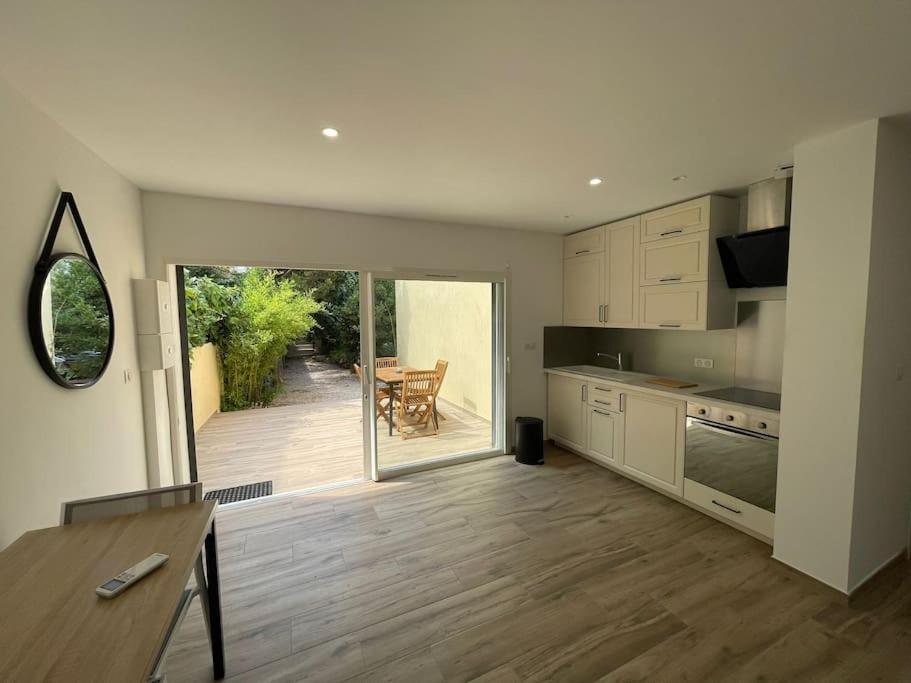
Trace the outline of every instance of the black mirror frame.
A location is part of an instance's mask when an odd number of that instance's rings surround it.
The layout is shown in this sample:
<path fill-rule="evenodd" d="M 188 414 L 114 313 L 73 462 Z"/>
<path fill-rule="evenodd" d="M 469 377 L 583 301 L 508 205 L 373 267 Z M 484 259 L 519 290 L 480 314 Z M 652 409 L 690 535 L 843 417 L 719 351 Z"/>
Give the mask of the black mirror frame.
<path fill-rule="evenodd" d="M 67 389 L 81 389 L 91 387 L 99 381 L 109 366 L 113 353 L 115 324 L 113 307 L 106 281 L 102 274 L 74 199 L 72 193 L 61 192 L 48 232 L 44 247 L 35 268 L 29 291 L 27 305 L 28 329 L 34 352 L 43 370 L 58 385 Z M 54 265 L 59 261 L 74 258 L 84 261 L 98 277 L 109 315 L 109 330 L 107 351 L 102 367 L 96 376 L 90 379 L 76 382 L 68 382 L 57 373 L 52 361 L 48 356 L 43 333 L 41 309 L 44 286 Z M 51 253 L 63 216 L 68 207 L 87 256 L 75 253 Z"/>

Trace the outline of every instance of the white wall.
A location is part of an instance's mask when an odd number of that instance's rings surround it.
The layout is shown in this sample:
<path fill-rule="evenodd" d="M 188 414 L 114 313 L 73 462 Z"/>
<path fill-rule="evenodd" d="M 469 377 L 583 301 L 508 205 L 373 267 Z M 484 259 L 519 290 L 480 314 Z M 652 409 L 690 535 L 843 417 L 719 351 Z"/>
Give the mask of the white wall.
<path fill-rule="evenodd" d="M 511 361 L 511 415 L 545 415 L 545 384 L 543 370 L 543 326 L 562 323 L 562 239 L 559 235 L 383 217 L 315 209 L 148 192 L 142 194 L 147 264 L 150 277 L 168 278 L 168 264 L 230 264 L 360 268 L 460 269 L 483 271 L 509 271 L 508 332 Z"/>
<path fill-rule="evenodd" d="M 29 529 L 55 525 L 59 520 L 59 505 L 64 500 L 143 488 L 147 483 L 141 399 L 138 378 L 130 279 L 144 276 L 140 197 L 138 190 L 6 84 L 0 80 L 0 231 L 4 242 L 0 254 L 0 291 L 5 292 L 0 310 L 0 353 L 3 359 L 3 390 L 0 394 L 0 549 Z M 110 290 L 115 314 L 115 352 L 105 376 L 93 388 L 73 391 L 56 386 L 41 370 L 31 348 L 26 325 L 26 296 L 52 210 L 61 189 L 73 191 Z M 79 250 L 71 224 L 67 219 L 62 226 L 56 250 Z M 132 369 L 133 382 L 125 385 L 122 373 Z"/>
<path fill-rule="evenodd" d="M 911 319 L 906 315 L 911 294 L 907 260 L 911 254 L 911 139 L 904 123 L 878 119 L 796 146 L 780 447 L 774 557 L 848 594 L 907 548 L 911 502 L 911 387 L 902 375 L 911 362 Z"/>
<path fill-rule="evenodd" d="M 398 280 L 395 284 L 396 301 L 397 353 L 402 364 L 421 369 L 433 369 L 439 358 L 449 362 L 440 393 L 440 397 L 486 420 L 491 420 L 492 402 L 491 362 L 492 356 L 492 285 L 487 283 L 440 281 Z"/>
<path fill-rule="evenodd" d="M 857 586 L 904 548 L 908 540 L 911 493 L 911 378 L 902 375 L 911 371 L 911 274 L 908 269 L 911 258 L 911 136 L 908 129 L 886 119 L 879 124 L 873 209 L 873 227 L 866 317 L 857 466 L 855 482 L 849 588 Z"/>
<path fill-rule="evenodd" d="M 790 241 L 789 272 L 774 551 L 776 558 L 838 589 L 847 590 L 867 301 L 877 125 L 873 120 L 796 146 Z"/>

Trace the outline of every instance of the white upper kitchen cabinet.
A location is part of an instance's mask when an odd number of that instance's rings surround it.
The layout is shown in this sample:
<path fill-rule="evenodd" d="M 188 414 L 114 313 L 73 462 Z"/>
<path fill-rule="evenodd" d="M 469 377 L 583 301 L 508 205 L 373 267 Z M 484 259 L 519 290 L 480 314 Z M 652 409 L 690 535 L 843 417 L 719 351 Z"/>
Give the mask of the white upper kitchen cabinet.
<path fill-rule="evenodd" d="M 659 239 L 702 231 L 709 230 L 712 196 L 706 196 L 646 213 L 642 217 L 641 242 L 645 243 Z"/>
<path fill-rule="evenodd" d="M 685 402 L 647 394 L 624 393 L 624 432 L 623 469 L 641 480 L 679 495 L 683 496 L 683 466 L 685 431 Z"/>
<path fill-rule="evenodd" d="M 699 330 L 728 329 L 735 326 L 735 293 L 727 286 L 716 243 L 718 237 L 737 233 L 741 203 L 735 198 L 710 195 L 564 237 L 564 324 L 570 326 Z"/>
<path fill-rule="evenodd" d="M 570 326 L 605 327 L 638 327 L 639 307 L 639 217 L 635 217 L 564 237 L 564 324 Z"/>
<path fill-rule="evenodd" d="M 602 324 L 607 327 L 630 328 L 639 327 L 639 246 L 640 216 L 605 225 L 605 262 L 606 266 L 604 280 L 605 290 L 602 298 L 605 307 L 602 313 Z"/>
<path fill-rule="evenodd" d="M 640 247 L 640 273 L 639 284 L 643 286 L 684 282 L 705 281 L 709 279 L 709 264 L 710 249 L 708 232 L 699 233 L 645 243 Z"/>
<path fill-rule="evenodd" d="M 571 258 L 584 255 L 604 252 L 604 231 L 602 227 L 597 227 L 564 237 L 564 258 Z"/>
<path fill-rule="evenodd" d="M 711 195 L 643 215 L 640 235 L 639 328 L 695 330 L 726 329 L 735 327 L 736 300 L 734 291 L 728 288 L 716 243 L 718 237 L 736 233 L 738 228 L 740 203 L 738 199 Z"/>
<path fill-rule="evenodd" d="M 690 283 L 642 287 L 640 293 L 640 319 L 642 327 L 661 329 L 707 330 L 708 306 L 708 282 L 695 282 Z"/>
<path fill-rule="evenodd" d="M 602 295 L 604 284 L 604 252 L 583 255 L 564 259 L 563 296 L 563 323 L 568 326 L 600 326 L 603 314 Z"/>
<path fill-rule="evenodd" d="M 572 448 L 581 452 L 585 451 L 586 441 L 585 425 L 586 419 L 586 386 L 585 382 L 560 375 L 549 374 L 548 379 L 547 404 L 547 429 L 549 438 L 559 441 Z"/>

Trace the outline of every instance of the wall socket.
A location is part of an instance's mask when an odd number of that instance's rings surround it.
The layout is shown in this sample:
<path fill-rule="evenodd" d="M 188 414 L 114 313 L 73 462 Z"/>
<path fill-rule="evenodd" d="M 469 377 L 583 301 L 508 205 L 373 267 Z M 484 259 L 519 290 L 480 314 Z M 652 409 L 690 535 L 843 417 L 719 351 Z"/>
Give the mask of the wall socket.
<path fill-rule="evenodd" d="M 694 358 L 694 367 L 710 369 L 714 367 L 714 363 L 713 359 L 701 358 Z"/>

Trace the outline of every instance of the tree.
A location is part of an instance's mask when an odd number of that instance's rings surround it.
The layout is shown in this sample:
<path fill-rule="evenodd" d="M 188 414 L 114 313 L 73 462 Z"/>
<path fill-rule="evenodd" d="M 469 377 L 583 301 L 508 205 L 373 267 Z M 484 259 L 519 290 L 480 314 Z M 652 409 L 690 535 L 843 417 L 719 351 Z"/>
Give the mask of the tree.
<path fill-rule="evenodd" d="M 97 377 L 107 357 L 111 321 L 103 288 L 95 271 L 85 260 L 73 258 L 64 258 L 55 263 L 50 274 L 50 286 L 54 364 L 60 374 L 68 379 L 85 379 Z"/>
<path fill-rule="evenodd" d="M 314 317 L 323 307 L 307 292 L 299 292 L 290 281 L 277 281 L 274 271 L 256 268 L 244 271 L 214 272 L 209 268 L 190 268 L 186 282 L 187 327 L 189 342 L 192 348 L 211 341 L 218 347 L 222 370 L 222 409 L 228 411 L 268 405 L 279 390 L 280 382 L 277 372 L 277 363 L 285 354 L 289 345 L 306 334 L 316 323 Z"/>
<path fill-rule="evenodd" d="M 212 279 L 209 274 L 200 275 L 195 273 L 185 280 L 185 292 L 188 342 L 192 349 L 208 342 L 216 343 L 219 338 L 227 337 L 226 320 L 236 294 L 236 287 L 225 285 L 230 280 L 223 280 L 221 284 Z"/>
<path fill-rule="evenodd" d="M 357 272 L 338 271 L 288 270 L 280 273 L 279 277 L 292 281 L 298 290 L 310 292 L 315 299 L 323 304 L 323 308 L 314 316 L 317 324 L 310 332 L 310 339 L 321 353 L 326 354 L 332 362 L 347 368 L 360 359 L 360 319 L 359 280 Z M 378 356 L 396 356 L 395 319 L 395 289 L 393 280 L 376 280 L 375 285 L 375 319 Z"/>
<path fill-rule="evenodd" d="M 272 271 L 254 267 L 242 275 L 227 316 L 227 338 L 222 342 L 223 386 L 222 409 L 235 410 L 269 404 L 279 389 L 280 381 L 277 372 L 277 363 L 285 354 L 289 345 L 315 326 L 314 314 L 323 308 L 308 294 L 300 294 L 289 281 L 278 281 Z"/>

